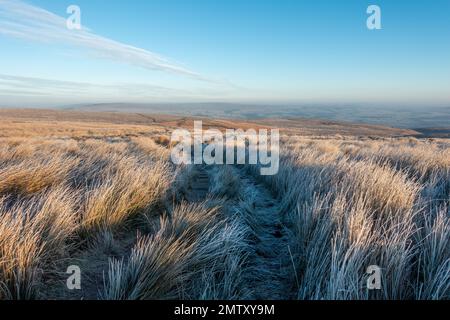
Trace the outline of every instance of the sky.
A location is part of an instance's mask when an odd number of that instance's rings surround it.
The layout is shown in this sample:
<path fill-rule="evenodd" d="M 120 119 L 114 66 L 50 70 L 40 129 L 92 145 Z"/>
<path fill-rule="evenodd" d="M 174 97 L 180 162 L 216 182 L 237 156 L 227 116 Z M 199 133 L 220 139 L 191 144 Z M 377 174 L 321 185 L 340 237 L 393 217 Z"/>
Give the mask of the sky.
<path fill-rule="evenodd" d="M 0 0 L 0 106 L 53 106 L 83 103 L 130 102 L 187 102 L 310 103 L 338 104 L 345 103 L 434 106 L 450 104 L 450 0 L 423 1 L 357 0 L 335 1 L 269 0 L 147 0 L 109 0 Z M 379 5 L 381 12 L 381 30 L 369 30 L 366 25 L 368 5 Z M 81 10 L 81 30 L 69 30 L 66 26 L 67 8 L 76 4 Z"/>

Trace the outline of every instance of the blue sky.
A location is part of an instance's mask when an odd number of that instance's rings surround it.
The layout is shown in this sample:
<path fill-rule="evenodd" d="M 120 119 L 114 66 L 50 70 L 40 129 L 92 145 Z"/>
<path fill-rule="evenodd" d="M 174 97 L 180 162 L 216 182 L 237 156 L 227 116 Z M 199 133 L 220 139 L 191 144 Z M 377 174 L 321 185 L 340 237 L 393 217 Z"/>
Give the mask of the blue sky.
<path fill-rule="evenodd" d="M 363 1 L 359 0 L 327 1 L 198 0 L 131 0 L 127 1 L 79 0 L 0 0 L 0 105 L 54 105 L 91 102 L 159 102 L 166 101 L 189 102 L 201 101 L 297 103 L 348 103 L 406 105 L 450 105 L 450 0 L 422 1 Z M 65 29 L 66 9 L 71 3 L 81 7 L 82 31 Z M 381 7 L 382 30 L 368 30 L 366 26 L 367 8 L 371 3 Z"/>

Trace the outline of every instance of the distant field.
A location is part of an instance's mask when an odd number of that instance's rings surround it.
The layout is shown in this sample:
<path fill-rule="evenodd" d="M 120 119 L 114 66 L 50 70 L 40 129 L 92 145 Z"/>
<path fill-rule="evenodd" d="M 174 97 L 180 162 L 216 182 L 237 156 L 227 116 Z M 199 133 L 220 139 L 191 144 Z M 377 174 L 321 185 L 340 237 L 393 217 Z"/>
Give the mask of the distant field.
<path fill-rule="evenodd" d="M 43 110 L 0 110 L 0 299 L 231 299 L 450 299 L 450 139 L 416 139 L 417 131 L 322 120 L 279 119 L 237 120 L 204 118 L 204 127 L 231 128 L 281 127 L 280 170 L 275 176 L 261 176 L 256 165 L 199 165 L 175 166 L 170 160 L 170 135 L 173 129 L 182 127 L 192 129 L 193 117 L 138 114 Z M 375 264 L 382 269 L 381 290 L 367 290 L 367 268 Z M 66 269 L 74 264 L 82 271 L 81 290 L 68 290 Z"/>

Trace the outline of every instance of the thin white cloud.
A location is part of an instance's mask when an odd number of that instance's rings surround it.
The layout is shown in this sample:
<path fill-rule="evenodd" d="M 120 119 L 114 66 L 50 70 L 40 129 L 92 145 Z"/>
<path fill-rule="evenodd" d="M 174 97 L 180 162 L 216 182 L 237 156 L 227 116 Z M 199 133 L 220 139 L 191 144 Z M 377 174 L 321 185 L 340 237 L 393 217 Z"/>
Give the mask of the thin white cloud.
<path fill-rule="evenodd" d="M 7 36 L 35 41 L 71 45 L 80 48 L 89 50 L 99 57 L 133 65 L 152 70 L 158 70 L 186 76 L 199 80 L 206 81 L 210 81 L 201 75 L 175 63 L 157 54 L 141 48 L 136 47 L 97 35 L 90 30 L 84 27 L 80 30 L 69 30 L 66 26 L 66 19 L 46 10 L 18 0 L 0 0 L 0 34 Z"/>
<path fill-rule="evenodd" d="M 175 88 L 145 83 L 124 83 L 118 82 L 102 83 L 62 80 L 3 74 L 0 73 L 0 108 L 5 107 L 46 107 L 76 104 L 107 103 L 143 103 L 166 102 L 196 102 L 203 101 L 207 102 L 216 101 L 221 101 L 227 97 L 231 93 L 228 89 L 220 88 L 215 89 L 195 88 L 188 89 L 182 88 Z"/>
<path fill-rule="evenodd" d="M 161 86 L 145 84 L 133 83 L 98 84 L 94 83 L 69 81 L 10 75 L 0 74 L 0 96 L 15 96 L 20 98 L 22 96 L 46 96 L 52 99 L 57 99 L 67 97 L 74 97 L 88 99 L 94 98 L 99 99 L 118 99 L 120 100 L 128 98 L 137 99 L 150 99 L 166 97 L 166 96 L 182 98 L 196 97 L 196 93 L 185 90 L 169 88 Z"/>

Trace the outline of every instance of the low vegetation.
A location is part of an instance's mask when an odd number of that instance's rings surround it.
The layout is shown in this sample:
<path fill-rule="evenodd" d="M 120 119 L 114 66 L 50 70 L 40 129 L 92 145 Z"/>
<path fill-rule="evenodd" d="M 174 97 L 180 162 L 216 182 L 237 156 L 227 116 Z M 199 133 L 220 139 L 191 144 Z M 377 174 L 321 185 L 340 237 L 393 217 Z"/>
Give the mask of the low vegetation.
<path fill-rule="evenodd" d="M 440 299 L 449 298 L 450 290 L 450 213 L 449 209 L 450 193 L 450 149 L 447 141 L 433 142 L 427 141 L 396 139 L 373 141 L 358 141 L 343 139 L 314 139 L 291 137 L 284 144 L 279 175 L 265 177 L 264 182 L 279 199 L 284 224 L 291 232 L 290 245 L 292 249 L 294 270 L 291 281 L 294 299 Z M 371 265 L 378 265 L 382 271 L 382 290 L 368 291 L 366 284 L 366 268 Z"/>
<path fill-rule="evenodd" d="M 87 124 L 74 122 L 60 123 L 35 122 L 20 126 L 10 122 L 1 124 L 0 151 L 0 299 L 342 299 L 450 299 L 450 145 L 447 139 L 383 138 L 360 138 L 349 136 L 302 136 L 291 133 L 282 137 L 279 174 L 272 176 L 260 176 L 257 166 L 195 166 L 175 167 L 170 160 L 169 128 L 158 125 Z M 83 277 L 81 290 L 68 290 L 66 269 L 71 265 L 81 266 Z M 370 264 L 381 267 L 382 285 L 380 290 L 367 290 L 367 268 Z M 201 198 L 193 196 L 199 178 L 209 188 Z"/>

